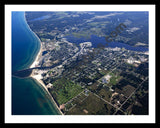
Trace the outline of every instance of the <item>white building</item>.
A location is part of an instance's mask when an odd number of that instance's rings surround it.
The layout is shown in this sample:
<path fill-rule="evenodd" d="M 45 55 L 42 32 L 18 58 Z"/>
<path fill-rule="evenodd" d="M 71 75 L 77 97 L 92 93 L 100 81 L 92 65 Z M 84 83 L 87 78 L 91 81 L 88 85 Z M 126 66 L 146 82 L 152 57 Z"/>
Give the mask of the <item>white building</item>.
<path fill-rule="evenodd" d="M 109 75 L 107 75 L 102 78 L 102 83 L 108 83 L 110 80 L 111 76 Z"/>

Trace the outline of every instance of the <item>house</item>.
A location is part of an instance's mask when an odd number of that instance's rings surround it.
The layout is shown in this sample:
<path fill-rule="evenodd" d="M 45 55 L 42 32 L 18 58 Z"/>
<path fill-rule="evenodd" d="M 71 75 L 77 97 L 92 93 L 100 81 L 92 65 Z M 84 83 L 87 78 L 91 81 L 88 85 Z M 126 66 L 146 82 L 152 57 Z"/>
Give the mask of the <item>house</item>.
<path fill-rule="evenodd" d="M 131 58 L 127 59 L 127 63 L 132 64 L 133 64 L 135 60 L 134 59 L 133 57 L 129 57 Z"/>
<path fill-rule="evenodd" d="M 50 83 L 45 87 L 50 88 L 53 86 L 51 83 Z"/>

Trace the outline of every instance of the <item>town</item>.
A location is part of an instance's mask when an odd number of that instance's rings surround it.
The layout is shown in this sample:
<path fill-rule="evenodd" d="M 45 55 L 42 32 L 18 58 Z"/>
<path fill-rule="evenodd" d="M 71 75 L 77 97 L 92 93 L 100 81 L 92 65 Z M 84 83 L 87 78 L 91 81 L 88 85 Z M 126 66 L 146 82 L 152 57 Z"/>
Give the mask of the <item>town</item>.
<path fill-rule="evenodd" d="M 62 112 L 66 115 L 148 115 L 148 55 L 148 50 L 142 51 L 130 50 L 123 47 L 109 47 L 101 43 L 102 39 L 109 36 L 109 34 L 114 37 L 114 41 L 123 43 L 128 46 L 142 46 L 143 49 L 148 48 L 147 18 L 147 14 L 140 13 L 120 12 L 119 13 L 113 12 L 57 12 L 35 13 L 27 12 L 26 15 L 27 21 L 31 28 L 41 40 L 41 53 L 39 57 L 38 62 L 32 72 L 32 76 L 37 77 L 45 86 Z M 122 33 L 118 33 L 119 35 L 113 31 L 119 23 L 123 23 L 126 26 Z M 94 41 L 83 41 L 83 39 L 89 39 L 94 35 L 96 35 Z M 42 17 L 47 19 L 38 20 L 37 17 Z"/>
<path fill-rule="evenodd" d="M 66 39 L 62 38 L 63 39 L 53 43 L 51 41 L 47 40 L 47 45 L 43 45 L 43 49 L 42 56 L 37 66 L 51 66 L 57 63 L 61 64 L 53 68 L 42 70 L 38 69 L 34 69 L 34 75 L 41 75 L 41 79 L 44 83 L 55 100 L 59 106 L 64 106 L 60 108 L 66 114 L 80 114 L 90 114 L 95 111 L 94 115 L 99 113 L 100 110 L 93 110 L 93 111 L 85 109 L 84 113 L 84 111 L 79 110 L 78 106 L 82 106 L 86 108 L 89 103 L 94 101 L 87 101 L 87 98 L 91 97 L 101 101 L 97 101 L 97 104 L 103 107 L 104 103 L 108 105 L 108 107 L 105 106 L 108 111 L 100 112 L 102 114 L 116 114 L 120 113 L 123 114 L 127 114 L 131 113 L 131 107 L 135 107 L 135 105 L 128 103 L 131 98 L 138 92 L 137 96 L 141 95 L 141 99 L 147 95 L 147 86 L 142 88 L 142 84 L 147 84 L 148 77 L 147 73 L 148 69 L 147 68 L 142 72 L 139 68 L 144 67 L 148 65 L 148 53 L 144 52 L 139 52 L 127 50 L 124 48 L 105 48 L 101 49 L 97 48 L 93 48 L 91 42 L 87 42 L 81 43 L 79 47 L 67 41 Z M 138 107 L 143 105 L 136 99 L 132 99 L 138 104 Z M 127 103 L 130 108 L 126 109 L 123 108 Z M 77 100 L 77 97 L 80 97 L 81 101 Z M 98 102 L 103 102 L 99 104 Z M 86 106 L 83 105 L 86 104 Z"/>

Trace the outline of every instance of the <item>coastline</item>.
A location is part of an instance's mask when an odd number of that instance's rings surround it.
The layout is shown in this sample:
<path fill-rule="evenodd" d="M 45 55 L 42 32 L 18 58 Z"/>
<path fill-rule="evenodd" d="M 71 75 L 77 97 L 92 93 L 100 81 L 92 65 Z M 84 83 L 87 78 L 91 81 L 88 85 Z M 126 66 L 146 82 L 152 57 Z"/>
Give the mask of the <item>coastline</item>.
<path fill-rule="evenodd" d="M 40 75 L 33 75 L 33 70 L 32 73 L 30 76 L 32 78 L 37 81 L 41 86 L 42 84 L 42 86 L 46 91 L 54 103 L 61 115 L 64 115 L 62 111 L 60 109 L 55 101 L 48 90 L 48 89 L 41 79 L 43 77 Z"/>
<path fill-rule="evenodd" d="M 33 63 L 31 64 L 29 68 L 33 68 L 37 66 L 36 65 L 39 63 L 39 59 L 41 55 L 42 51 L 42 43 L 40 41 L 40 46 L 41 44 L 40 49 Z"/>
<path fill-rule="evenodd" d="M 42 50 L 42 44 L 40 39 L 36 34 L 36 33 L 32 31 L 32 30 L 28 24 L 26 18 L 25 14 L 26 15 L 24 11 L 24 18 L 24 19 L 26 23 L 26 25 L 27 25 L 29 30 L 34 34 L 39 41 L 40 45 L 40 49 L 34 61 L 29 67 L 30 68 L 31 68 L 35 67 L 38 62 L 38 60 L 41 54 Z"/>
<path fill-rule="evenodd" d="M 52 100 L 54 104 L 58 110 L 61 115 L 64 115 L 62 111 L 60 109 L 55 101 L 48 90 L 48 89 L 41 79 L 42 78 L 41 74 L 37 75 L 33 75 L 34 70 L 32 70 L 32 72 L 30 76 L 31 78 L 35 80 L 41 85 L 42 85 L 42 86 L 46 91 Z M 39 41 L 40 45 L 40 49 L 34 61 L 30 66 L 29 68 L 33 68 L 39 63 L 39 59 L 41 55 L 42 51 L 42 45 L 41 41 L 37 35 L 36 36 L 35 31 L 34 33 L 28 24 L 25 16 L 25 11 L 24 13 L 24 18 L 27 25 L 31 32 L 33 32 L 33 33 L 37 38 Z"/>

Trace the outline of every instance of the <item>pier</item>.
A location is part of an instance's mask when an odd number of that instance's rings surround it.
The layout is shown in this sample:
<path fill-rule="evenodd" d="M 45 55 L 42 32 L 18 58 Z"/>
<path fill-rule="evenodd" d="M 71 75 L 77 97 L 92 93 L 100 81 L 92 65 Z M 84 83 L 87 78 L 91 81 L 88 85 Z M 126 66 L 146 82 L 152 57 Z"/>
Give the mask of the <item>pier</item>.
<path fill-rule="evenodd" d="M 32 72 L 33 68 L 34 69 L 44 70 L 53 68 L 61 64 L 60 62 L 58 63 L 57 63 L 51 66 L 47 67 L 37 67 L 29 68 L 21 70 L 16 71 L 12 73 L 12 76 L 20 78 L 25 78 L 30 76 Z"/>

